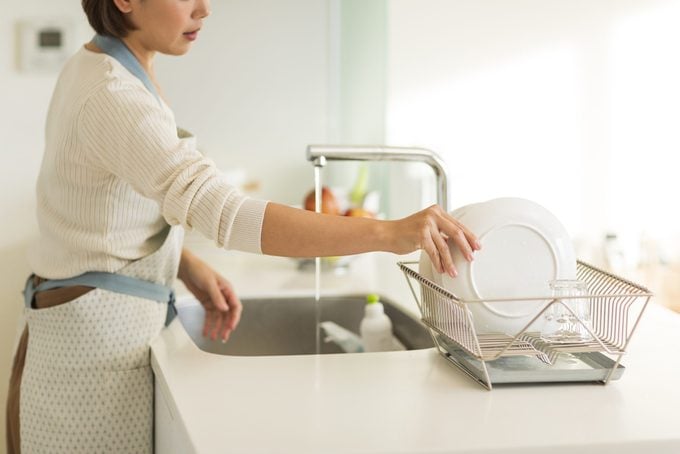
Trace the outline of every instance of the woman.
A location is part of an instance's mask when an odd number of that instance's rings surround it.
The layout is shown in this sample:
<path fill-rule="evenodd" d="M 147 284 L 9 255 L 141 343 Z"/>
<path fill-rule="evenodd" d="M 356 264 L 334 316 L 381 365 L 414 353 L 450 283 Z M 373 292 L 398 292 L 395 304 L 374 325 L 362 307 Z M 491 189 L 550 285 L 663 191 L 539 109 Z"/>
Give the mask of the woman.
<path fill-rule="evenodd" d="M 213 163 L 197 152 L 193 138 L 178 134 L 172 111 L 162 98 L 152 65 L 156 53 L 179 55 L 187 53 L 210 12 L 208 0 L 82 0 L 84 10 L 97 35 L 71 58 L 60 75 L 47 116 L 46 147 L 37 187 L 40 238 L 28 255 L 34 275 L 29 278 L 25 291 L 27 324 L 16 355 L 8 404 L 8 452 L 152 452 L 152 377 L 149 365 L 149 342 L 161 330 L 172 310 L 167 304 L 174 276 L 178 276 L 207 309 L 203 334 L 226 341 L 238 322 L 242 306 L 227 280 L 181 246 L 183 227 L 197 229 L 222 247 L 272 255 L 296 257 L 345 255 L 380 250 L 399 254 L 425 249 L 438 270 L 456 276 L 447 241 L 454 241 L 469 260 L 480 246 L 472 233 L 436 205 L 397 222 L 324 215 L 245 197 L 226 182 Z"/>

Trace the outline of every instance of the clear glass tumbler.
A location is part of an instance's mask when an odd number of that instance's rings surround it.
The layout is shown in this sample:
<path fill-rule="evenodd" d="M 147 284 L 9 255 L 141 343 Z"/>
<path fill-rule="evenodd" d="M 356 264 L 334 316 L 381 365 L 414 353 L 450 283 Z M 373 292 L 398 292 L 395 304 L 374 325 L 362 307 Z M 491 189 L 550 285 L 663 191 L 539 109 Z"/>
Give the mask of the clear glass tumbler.
<path fill-rule="evenodd" d="M 554 302 L 544 313 L 545 323 L 541 333 L 541 338 L 549 342 L 563 343 L 584 342 L 593 339 L 586 326 L 591 329 L 591 321 L 590 300 L 586 298 L 587 292 L 586 283 L 580 280 L 555 280 L 550 282 L 551 289 Z"/>

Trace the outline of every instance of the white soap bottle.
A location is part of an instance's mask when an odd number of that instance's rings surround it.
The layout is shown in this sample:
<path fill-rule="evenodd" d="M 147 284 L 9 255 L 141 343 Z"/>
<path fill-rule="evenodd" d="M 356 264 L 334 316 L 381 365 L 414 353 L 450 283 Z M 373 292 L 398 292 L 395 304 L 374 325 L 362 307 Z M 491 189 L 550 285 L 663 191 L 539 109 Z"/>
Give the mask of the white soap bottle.
<path fill-rule="evenodd" d="M 360 326 L 360 333 L 365 352 L 371 352 L 390 351 L 395 349 L 392 332 L 392 324 L 390 319 L 384 312 L 384 305 L 380 303 L 378 295 L 371 294 L 367 296 L 367 303 L 365 307 L 365 314 Z"/>

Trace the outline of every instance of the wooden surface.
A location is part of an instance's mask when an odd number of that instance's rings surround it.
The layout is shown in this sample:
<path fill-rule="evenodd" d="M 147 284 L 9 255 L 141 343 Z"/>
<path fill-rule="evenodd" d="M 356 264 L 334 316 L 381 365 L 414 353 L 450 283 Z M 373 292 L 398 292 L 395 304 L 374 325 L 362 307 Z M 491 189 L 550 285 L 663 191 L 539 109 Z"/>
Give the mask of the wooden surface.
<path fill-rule="evenodd" d="M 646 287 L 654 293 L 653 302 L 668 307 L 677 312 L 680 312 L 680 263 L 678 264 L 657 264 L 641 267 L 628 273 L 624 273 L 624 276 Z"/>

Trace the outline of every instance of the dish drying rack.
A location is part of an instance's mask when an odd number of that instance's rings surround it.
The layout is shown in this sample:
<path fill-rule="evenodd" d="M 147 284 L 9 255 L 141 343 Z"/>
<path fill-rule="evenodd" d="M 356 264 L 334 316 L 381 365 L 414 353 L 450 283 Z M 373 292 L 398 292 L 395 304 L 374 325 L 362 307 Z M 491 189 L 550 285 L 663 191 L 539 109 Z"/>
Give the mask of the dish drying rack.
<path fill-rule="evenodd" d="M 415 271 L 419 262 L 397 262 L 403 272 L 422 315 L 422 322 L 428 327 L 439 353 L 469 376 L 491 391 L 494 384 L 507 383 L 595 381 L 605 384 L 621 376 L 624 368 L 620 362 L 644 311 L 653 294 L 644 287 L 578 260 L 577 265 L 577 279 L 585 281 L 588 295 L 575 297 L 560 297 L 548 296 L 475 300 L 463 300 Z M 590 326 L 578 320 L 591 335 L 592 340 L 570 343 L 557 343 L 544 341 L 538 332 L 529 330 L 532 324 L 541 318 L 550 307 L 570 298 L 586 300 L 590 306 Z M 469 304 L 526 302 L 531 300 L 544 303 L 540 310 L 518 333 L 477 333 Z M 418 284 L 420 292 L 415 291 L 414 282 Z"/>

